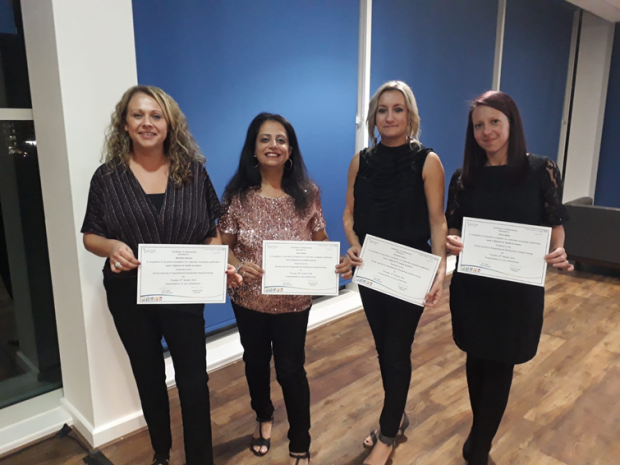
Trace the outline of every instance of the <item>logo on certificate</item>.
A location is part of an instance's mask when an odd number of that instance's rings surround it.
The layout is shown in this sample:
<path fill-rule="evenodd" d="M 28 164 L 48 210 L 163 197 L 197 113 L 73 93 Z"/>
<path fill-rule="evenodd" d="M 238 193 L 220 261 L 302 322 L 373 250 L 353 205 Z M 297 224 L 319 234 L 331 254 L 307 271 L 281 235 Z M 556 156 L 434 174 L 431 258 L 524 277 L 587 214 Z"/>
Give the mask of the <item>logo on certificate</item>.
<path fill-rule="evenodd" d="M 265 288 L 265 290 L 266 293 L 282 293 L 284 290 L 284 288 L 282 287 L 269 287 Z"/>
<path fill-rule="evenodd" d="M 150 296 L 146 297 L 141 297 L 140 300 L 142 302 L 160 302 L 164 299 L 163 298 L 162 296 Z"/>
<path fill-rule="evenodd" d="M 462 268 L 461 266 L 461 271 L 471 273 L 477 274 L 481 272 L 481 269 L 476 267 L 467 266 L 463 266 Z"/>

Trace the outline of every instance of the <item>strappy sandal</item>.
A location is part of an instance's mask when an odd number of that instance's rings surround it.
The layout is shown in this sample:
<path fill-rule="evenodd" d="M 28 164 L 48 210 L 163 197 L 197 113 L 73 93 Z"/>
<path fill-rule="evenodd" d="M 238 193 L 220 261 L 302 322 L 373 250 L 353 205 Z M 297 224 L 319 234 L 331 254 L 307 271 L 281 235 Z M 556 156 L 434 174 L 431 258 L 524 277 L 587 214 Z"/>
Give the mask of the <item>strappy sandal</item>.
<path fill-rule="evenodd" d="M 386 461 L 386 463 L 389 461 L 391 456 L 394 451 L 395 447 L 395 438 L 388 438 L 379 433 L 380 434 L 376 435 L 377 439 L 384 444 L 392 448 L 390 455 Z M 366 462 L 362 462 L 364 463 L 361 465 L 370 465 Z"/>
<path fill-rule="evenodd" d="M 364 439 L 363 446 L 366 448 L 372 449 L 376 444 L 378 440 L 378 435 L 382 435 L 379 430 L 375 430 L 370 432 L 369 436 L 371 439 L 372 445 L 367 444 Z M 398 434 L 403 435 L 405 431 L 410 425 L 410 421 L 405 412 L 404 417 L 398 431 Z"/>
<path fill-rule="evenodd" d="M 259 457 L 265 456 L 270 450 L 271 438 L 263 438 L 262 425 L 264 423 L 273 423 L 274 419 L 273 414 L 270 419 L 266 420 L 262 420 L 257 417 L 256 420 L 259 424 L 259 432 L 260 438 L 252 437 L 250 445 L 250 449 L 253 454 Z M 261 451 L 262 447 L 266 448 L 265 452 Z"/>
<path fill-rule="evenodd" d="M 309 451 L 308 451 L 303 455 L 294 455 L 293 453 L 289 453 L 289 455 L 291 458 L 295 458 L 297 459 L 295 463 L 295 465 L 299 465 L 300 460 L 308 459 L 308 465 L 310 462 L 310 456 L 311 456 Z"/>

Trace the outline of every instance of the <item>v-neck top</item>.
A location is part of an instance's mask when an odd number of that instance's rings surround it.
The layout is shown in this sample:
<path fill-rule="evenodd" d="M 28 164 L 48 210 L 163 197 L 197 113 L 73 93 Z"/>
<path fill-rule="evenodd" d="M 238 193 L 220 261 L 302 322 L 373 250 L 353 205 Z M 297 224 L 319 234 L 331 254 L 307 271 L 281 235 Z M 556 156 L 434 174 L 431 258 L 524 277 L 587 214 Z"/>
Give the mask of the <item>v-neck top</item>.
<path fill-rule="evenodd" d="M 108 166 L 104 164 L 97 169 L 91 181 L 86 213 L 81 231 L 83 233 L 92 233 L 102 237 L 121 241 L 128 245 L 137 257 L 138 244 L 202 244 L 207 237 L 216 237 L 216 223 L 220 213 L 220 203 L 205 167 L 196 161 L 191 165 L 192 179 L 178 187 L 169 179 L 160 210 L 145 192 L 130 168 L 125 165 Z M 107 261 L 103 272 L 110 270 Z"/>
<path fill-rule="evenodd" d="M 152 194 L 147 194 L 147 195 L 149 199 L 153 204 L 158 212 L 162 212 L 161 211 L 165 197 L 165 193 L 156 193 Z"/>

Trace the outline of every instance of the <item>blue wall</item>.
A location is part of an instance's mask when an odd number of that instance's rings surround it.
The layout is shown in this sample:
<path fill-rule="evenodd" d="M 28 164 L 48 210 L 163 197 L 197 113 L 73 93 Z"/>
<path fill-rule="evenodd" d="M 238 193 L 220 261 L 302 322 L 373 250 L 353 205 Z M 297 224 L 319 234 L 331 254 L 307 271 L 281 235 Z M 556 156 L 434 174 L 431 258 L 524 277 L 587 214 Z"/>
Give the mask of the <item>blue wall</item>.
<path fill-rule="evenodd" d="M 8 33 L 13 34 L 17 33 L 17 29 L 15 24 L 14 17 L 12 2 L 14 0 L 0 0 L 0 33 Z"/>
<path fill-rule="evenodd" d="M 330 239 L 340 241 L 346 251 L 346 241 L 342 225 L 348 165 L 355 149 L 355 116 L 356 112 L 359 21 L 359 0 L 318 1 L 260 0 L 212 1 L 208 2 L 133 0 L 133 8 L 139 83 L 160 86 L 174 97 L 188 117 L 191 129 L 207 158 L 207 167 L 219 195 L 235 170 L 249 122 L 261 111 L 280 113 L 291 121 L 297 132 L 301 150 L 312 177 L 322 190 L 323 207 Z M 208 305 L 205 313 L 208 331 L 234 322 L 231 307 L 227 305 Z"/>
<path fill-rule="evenodd" d="M 410 85 L 417 100 L 421 118 L 421 142 L 433 148 L 443 162 L 448 183 L 453 171 L 462 165 L 463 152 L 469 105 L 474 98 L 491 87 L 492 81 L 497 15 L 497 0 L 472 0 L 464 1 L 442 0 L 381 0 L 373 3 L 371 82 L 371 95 L 384 82 L 395 79 L 402 80 Z"/>
<path fill-rule="evenodd" d="M 512 95 L 521 113 L 525 129 L 528 151 L 557 160 L 569 60 L 574 7 L 565 1 L 555 0 L 519 0 L 507 2 L 506 21 L 500 90 Z"/>
<path fill-rule="evenodd" d="M 595 197 L 595 205 L 620 208 L 620 79 L 620 23 L 616 25 L 606 106 L 603 132 L 601 146 Z"/>

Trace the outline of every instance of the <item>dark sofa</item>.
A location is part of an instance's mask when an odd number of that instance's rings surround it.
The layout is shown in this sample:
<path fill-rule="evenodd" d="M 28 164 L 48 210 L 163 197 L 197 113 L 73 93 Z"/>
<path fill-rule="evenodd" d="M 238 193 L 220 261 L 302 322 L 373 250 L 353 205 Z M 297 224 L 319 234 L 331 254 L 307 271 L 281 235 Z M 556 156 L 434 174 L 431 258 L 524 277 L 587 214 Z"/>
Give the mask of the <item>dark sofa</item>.
<path fill-rule="evenodd" d="M 602 266 L 620 269 L 620 245 L 618 240 L 620 236 L 620 208 L 593 206 L 593 200 L 587 196 L 565 203 L 570 219 L 564 226 L 566 233 L 565 248 L 568 254 L 569 260 Z"/>

